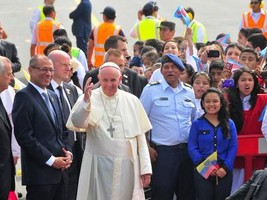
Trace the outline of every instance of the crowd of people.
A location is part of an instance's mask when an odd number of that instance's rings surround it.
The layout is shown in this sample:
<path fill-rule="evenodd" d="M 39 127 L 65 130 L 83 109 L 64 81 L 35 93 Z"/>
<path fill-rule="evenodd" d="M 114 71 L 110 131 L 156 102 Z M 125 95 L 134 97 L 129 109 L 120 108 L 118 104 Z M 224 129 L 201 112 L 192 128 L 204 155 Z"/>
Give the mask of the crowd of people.
<path fill-rule="evenodd" d="M 0 200 L 6 200 L 15 190 L 15 166 L 20 156 L 22 169 L 22 185 L 26 186 L 26 200 L 87 200 L 118 199 L 189 200 L 223 200 L 235 193 L 233 199 L 237 196 L 239 188 L 245 183 L 245 159 L 237 155 L 239 135 L 257 136 L 267 139 L 267 44 L 267 15 L 262 0 L 250 0 L 251 10 L 243 14 L 237 41 L 232 41 L 228 33 L 221 33 L 213 40 L 208 40 L 206 27 L 196 19 L 196 15 L 192 7 L 179 10 L 184 15 L 180 18 L 185 25 L 184 35 L 176 35 L 175 24 L 172 20 L 158 17 L 160 9 L 156 2 L 150 0 L 137 12 L 138 20 L 133 26 L 129 35 L 136 40 L 130 53 L 124 28 L 115 23 L 116 11 L 111 5 L 102 8 L 103 22 L 96 26 L 91 25 L 92 3 L 88 0 L 82 0 L 68 16 L 73 21 L 72 32 L 76 39 L 76 46 L 71 43 L 68 32 L 56 17 L 55 0 L 44 0 L 44 4 L 34 11 L 30 24 L 32 34 L 28 69 L 29 79 L 26 86 L 16 87 L 17 81 L 14 74 L 22 69 L 15 44 L 7 41 L 8 35 L 0 24 L 0 153 L 0 179 L 6 183 L 0 185 Z M 264 169 L 267 159 L 263 156 L 254 155 L 253 170 Z M 201 165 L 208 167 L 203 175 L 200 169 Z M 216 155 L 212 161 L 209 160 L 212 155 Z"/>

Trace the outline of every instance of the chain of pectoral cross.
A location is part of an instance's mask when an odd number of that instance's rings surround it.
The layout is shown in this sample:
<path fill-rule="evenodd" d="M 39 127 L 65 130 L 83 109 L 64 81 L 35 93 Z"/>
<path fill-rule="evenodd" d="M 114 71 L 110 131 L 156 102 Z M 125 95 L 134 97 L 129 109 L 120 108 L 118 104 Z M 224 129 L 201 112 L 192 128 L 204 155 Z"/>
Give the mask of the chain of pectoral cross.
<path fill-rule="evenodd" d="M 114 131 L 115 133 L 115 129 L 112 125 L 113 119 L 114 121 L 116 111 L 117 111 L 119 99 L 117 101 L 116 107 L 112 116 L 114 116 L 110 119 L 105 105 L 104 102 L 102 95 L 101 93 L 100 95 L 101 99 L 105 112 L 109 122 L 109 128 L 107 129 L 108 133 L 109 131 L 112 138 L 113 136 Z M 116 101 L 116 98 L 115 99 Z"/>

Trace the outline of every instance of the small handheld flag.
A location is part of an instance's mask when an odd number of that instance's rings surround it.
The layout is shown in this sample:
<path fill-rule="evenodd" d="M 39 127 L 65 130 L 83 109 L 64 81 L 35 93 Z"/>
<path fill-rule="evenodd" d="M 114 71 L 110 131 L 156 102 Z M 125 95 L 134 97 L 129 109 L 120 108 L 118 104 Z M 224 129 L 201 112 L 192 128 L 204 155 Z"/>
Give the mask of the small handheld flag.
<path fill-rule="evenodd" d="M 231 59 L 228 59 L 227 62 L 228 63 L 232 64 L 232 71 L 239 69 L 243 67 L 243 65 Z"/>
<path fill-rule="evenodd" d="M 227 41 L 230 37 L 230 34 L 226 34 L 226 35 L 216 40 L 218 42 L 222 45 L 223 49 L 225 50 L 228 45 Z"/>
<path fill-rule="evenodd" d="M 189 23 L 190 23 L 190 19 L 187 13 L 181 5 L 180 4 L 174 14 L 174 17 L 179 18 L 181 18 L 187 27 L 188 27 Z"/>
<path fill-rule="evenodd" d="M 209 156 L 201 163 L 196 167 L 198 168 L 196 168 L 199 173 L 206 179 L 208 178 L 214 169 L 218 169 L 217 160 L 217 151 L 214 152 Z"/>
<path fill-rule="evenodd" d="M 198 57 L 194 56 L 192 56 L 195 62 L 196 62 L 197 70 L 198 71 L 203 71 L 204 69 L 204 67 L 201 61 Z"/>

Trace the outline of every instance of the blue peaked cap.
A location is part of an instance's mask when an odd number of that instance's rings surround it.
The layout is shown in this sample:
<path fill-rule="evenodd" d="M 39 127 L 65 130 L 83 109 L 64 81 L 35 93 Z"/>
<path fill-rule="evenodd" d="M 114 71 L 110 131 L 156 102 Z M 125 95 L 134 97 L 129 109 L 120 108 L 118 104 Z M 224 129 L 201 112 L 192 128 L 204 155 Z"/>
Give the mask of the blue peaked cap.
<path fill-rule="evenodd" d="M 163 67 L 164 63 L 171 62 L 175 65 L 176 65 L 176 66 L 179 70 L 183 71 L 185 70 L 185 66 L 184 65 L 179 57 L 173 54 L 169 53 L 167 54 L 166 54 L 162 57 L 161 62 Z"/>

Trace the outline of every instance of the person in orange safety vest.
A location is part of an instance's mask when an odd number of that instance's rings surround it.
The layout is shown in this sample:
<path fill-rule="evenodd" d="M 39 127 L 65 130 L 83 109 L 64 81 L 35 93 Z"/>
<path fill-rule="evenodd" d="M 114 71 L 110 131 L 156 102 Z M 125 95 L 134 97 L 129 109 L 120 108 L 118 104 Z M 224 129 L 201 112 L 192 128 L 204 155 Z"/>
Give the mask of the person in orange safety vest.
<path fill-rule="evenodd" d="M 124 37 L 125 37 L 125 35 L 120 26 L 115 24 L 114 22 L 116 17 L 116 13 L 115 9 L 109 6 L 107 6 L 101 14 L 103 14 L 103 23 L 93 29 L 90 35 L 89 43 L 87 51 L 87 55 L 88 67 L 89 69 L 96 68 L 100 67 L 104 62 L 104 56 L 105 52 L 104 48 L 104 44 L 107 39 L 108 38 L 113 35 L 120 35 Z M 94 65 L 92 59 L 93 55 L 93 51 L 94 53 Z"/>
<path fill-rule="evenodd" d="M 246 12 L 242 14 L 242 20 L 240 28 L 257 28 L 261 29 L 265 37 L 267 38 L 267 14 L 265 10 L 263 9 L 264 5 L 263 1 L 261 0 L 251 0 L 250 5 L 251 11 Z"/>
<path fill-rule="evenodd" d="M 44 50 L 46 46 L 54 41 L 53 36 L 53 32 L 58 29 L 63 29 L 64 27 L 59 23 L 55 21 L 55 18 L 56 14 L 54 6 L 50 5 L 46 5 L 45 7 L 44 5 L 43 11 L 45 16 L 45 20 L 41 21 L 35 26 L 31 41 L 30 54 L 32 56 L 38 54 L 44 54 Z"/>

